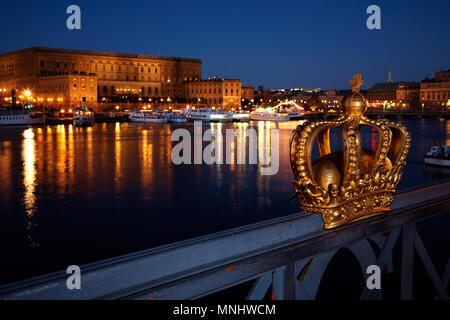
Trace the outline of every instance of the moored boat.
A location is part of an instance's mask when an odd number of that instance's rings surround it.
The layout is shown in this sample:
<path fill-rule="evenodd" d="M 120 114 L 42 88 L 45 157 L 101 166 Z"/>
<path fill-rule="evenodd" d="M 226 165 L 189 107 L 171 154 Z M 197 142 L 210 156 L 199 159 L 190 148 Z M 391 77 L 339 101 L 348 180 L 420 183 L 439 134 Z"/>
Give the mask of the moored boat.
<path fill-rule="evenodd" d="M 134 110 L 132 111 L 130 110 L 129 114 L 129 118 L 131 122 L 136 123 L 167 123 L 168 120 L 167 120 L 166 116 L 150 111 L 138 111 Z"/>
<path fill-rule="evenodd" d="M 238 121 L 243 122 L 248 121 L 250 120 L 250 116 L 249 112 L 244 111 L 240 111 L 238 112 L 234 112 L 232 115 L 234 121 Z"/>
<path fill-rule="evenodd" d="M 299 110 L 295 109 L 291 108 L 293 109 L 287 110 L 287 112 L 290 118 L 290 120 L 299 120 L 303 118 L 304 113 Z"/>
<path fill-rule="evenodd" d="M 185 109 L 184 112 L 188 120 L 192 120 L 193 121 L 197 120 L 215 122 L 228 122 L 233 120 L 233 116 L 231 113 L 224 111 L 218 110 L 214 110 L 210 108 L 202 108 L 198 109 Z"/>
<path fill-rule="evenodd" d="M 431 148 L 429 152 L 425 155 L 424 156 L 424 163 L 432 165 L 450 167 L 450 146 L 445 146 L 437 144 L 436 144 L 431 147 Z"/>
<path fill-rule="evenodd" d="M 89 126 L 94 124 L 95 123 L 94 112 L 87 110 L 77 109 L 73 117 L 73 122 L 75 126 Z"/>
<path fill-rule="evenodd" d="M 44 114 L 40 115 L 33 112 L 27 111 L 19 111 L 13 110 L 15 111 L 4 111 L 0 112 L 0 125 L 36 125 L 45 124 L 45 118 Z"/>
<path fill-rule="evenodd" d="M 158 112 L 156 112 L 156 114 L 164 116 L 167 120 L 167 122 L 176 123 L 186 123 L 187 121 L 186 115 L 185 115 L 181 113 L 177 113 L 164 111 L 165 112 L 160 111 Z"/>
<path fill-rule="evenodd" d="M 187 119 L 185 115 L 184 114 L 174 113 L 169 113 L 167 118 L 168 120 L 168 122 L 177 123 L 186 123 L 187 121 Z"/>
<path fill-rule="evenodd" d="M 250 119 L 252 120 L 265 121 L 289 121 L 290 119 L 290 115 L 286 112 L 281 112 L 277 110 L 271 110 L 260 108 L 258 108 L 258 109 L 250 113 Z"/>

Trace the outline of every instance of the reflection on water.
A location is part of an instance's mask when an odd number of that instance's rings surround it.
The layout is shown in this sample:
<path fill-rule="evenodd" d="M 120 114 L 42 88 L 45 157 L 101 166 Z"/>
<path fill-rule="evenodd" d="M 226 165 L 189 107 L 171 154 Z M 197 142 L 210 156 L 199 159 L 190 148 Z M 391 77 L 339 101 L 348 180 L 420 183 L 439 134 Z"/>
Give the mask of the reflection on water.
<path fill-rule="evenodd" d="M 149 131 L 145 129 L 142 132 L 142 136 L 141 143 L 139 149 L 142 154 L 140 155 L 141 161 L 142 186 L 145 195 L 144 200 L 147 201 L 151 200 L 151 197 L 153 189 L 153 141 L 149 141 Z"/>
<path fill-rule="evenodd" d="M 1 184 L 0 184 L 2 191 L 3 195 L 1 199 L 7 199 L 11 198 L 13 190 L 12 189 L 12 164 L 11 162 L 12 158 L 11 141 L 0 141 L 0 170 Z"/>
<path fill-rule="evenodd" d="M 446 123 L 446 141 L 445 145 L 450 146 L 450 121 L 447 120 Z"/>
<path fill-rule="evenodd" d="M 24 131 L 23 149 L 22 153 L 23 165 L 23 187 L 24 185 L 23 201 L 25 209 L 27 237 L 30 242 L 30 246 L 38 246 L 38 243 L 34 241 L 32 233 L 33 227 L 37 226 L 33 223 L 33 218 L 35 214 L 36 210 L 35 204 L 36 200 L 35 190 L 36 188 L 36 168 L 35 137 L 32 129 Z"/>
<path fill-rule="evenodd" d="M 120 138 L 121 130 L 120 123 L 116 123 L 114 132 L 114 136 L 115 140 L 114 143 L 114 158 L 115 162 L 114 179 L 114 193 L 117 194 L 120 190 L 122 188 L 121 183 L 122 179 L 122 162 L 121 157 L 122 159 L 121 152 L 121 136 Z"/>
<path fill-rule="evenodd" d="M 194 133 L 193 124 L 172 125 L 130 124 L 99 124 L 85 129 L 66 125 L 31 128 L 0 128 L 0 246 L 6 257 L 5 261 L 16 262 L 0 266 L 0 284 L 14 276 L 20 278 L 35 266 L 44 273 L 75 262 L 79 264 L 222 230 L 296 212 L 300 209 L 298 204 L 289 201 L 293 191 L 288 142 L 292 132 L 300 122 L 273 122 L 258 122 L 226 124 L 216 123 L 202 125 L 202 133 L 210 128 L 212 136 L 217 137 L 215 154 L 225 162 L 228 156 L 226 152 L 226 129 L 235 129 L 236 137 L 232 143 L 233 165 L 205 164 L 175 166 L 171 162 L 171 152 L 175 142 L 171 142 L 171 133 L 178 128 L 185 128 Z M 412 132 L 413 144 L 400 188 L 450 177 L 449 169 L 423 166 L 422 157 L 435 139 L 450 144 L 450 122 L 435 120 L 412 120 L 403 122 Z M 271 132 L 275 129 L 279 130 L 279 171 L 275 176 L 260 175 L 261 165 L 268 162 L 273 153 L 271 149 Z M 254 130 L 258 148 L 257 164 L 249 166 L 248 130 Z M 377 141 L 377 133 L 370 129 L 362 133 L 366 148 L 375 150 Z M 341 135 L 332 132 L 331 140 L 334 150 L 342 147 Z M 238 145 L 248 145 L 239 157 Z M 210 142 L 203 142 L 200 154 Z"/>

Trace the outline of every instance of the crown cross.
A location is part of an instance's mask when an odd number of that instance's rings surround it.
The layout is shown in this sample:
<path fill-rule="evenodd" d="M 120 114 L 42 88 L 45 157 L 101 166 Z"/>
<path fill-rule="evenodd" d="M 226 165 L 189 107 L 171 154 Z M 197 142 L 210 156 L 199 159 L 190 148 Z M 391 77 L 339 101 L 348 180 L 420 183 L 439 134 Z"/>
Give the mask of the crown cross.
<path fill-rule="evenodd" d="M 364 82 L 361 78 L 361 74 L 354 74 L 353 78 L 350 80 L 350 84 L 352 87 L 352 91 L 354 92 L 358 92 L 360 91 L 360 87 L 362 86 Z"/>

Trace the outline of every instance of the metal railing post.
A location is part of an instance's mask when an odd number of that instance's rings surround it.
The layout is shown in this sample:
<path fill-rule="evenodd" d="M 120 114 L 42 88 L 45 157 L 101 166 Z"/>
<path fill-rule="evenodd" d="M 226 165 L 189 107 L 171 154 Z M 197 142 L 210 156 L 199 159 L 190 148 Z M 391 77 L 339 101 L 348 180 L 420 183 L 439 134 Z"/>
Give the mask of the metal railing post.
<path fill-rule="evenodd" d="M 415 223 L 411 223 L 402 227 L 402 247 L 401 270 L 401 300 L 411 300 L 413 297 L 413 285 L 414 263 L 414 245 L 415 227 Z"/>

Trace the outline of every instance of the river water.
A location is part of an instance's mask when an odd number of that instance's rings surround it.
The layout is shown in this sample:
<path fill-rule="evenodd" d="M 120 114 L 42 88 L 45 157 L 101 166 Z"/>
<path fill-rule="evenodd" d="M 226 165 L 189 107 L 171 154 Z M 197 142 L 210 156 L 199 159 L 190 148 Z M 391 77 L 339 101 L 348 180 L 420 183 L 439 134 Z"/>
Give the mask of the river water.
<path fill-rule="evenodd" d="M 0 284 L 66 268 L 70 264 L 78 265 L 256 222 L 298 212 L 299 204 L 290 201 L 293 192 L 288 143 L 291 132 L 296 128 L 297 122 L 272 123 L 266 122 L 251 122 L 247 124 L 236 123 L 224 124 L 203 124 L 202 129 L 225 133 L 225 129 L 235 129 L 239 138 L 248 128 L 255 129 L 259 150 L 270 150 L 271 131 L 279 129 L 279 170 L 273 175 L 261 175 L 262 159 L 258 154 L 258 164 L 173 165 L 171 158 L 172 148 L 178 143 L 171 140 L 174 129 L 184 128 L 193 133 L 193 123 L 174 125 L 117 123 L 113 124 L 99 124 L 86 128 L 77 128 L 67 125 L 35 127 L 0 127 L 0 248 L 2 255 L 0 262 Z M 421 158 L 435 140 L 450 145 L 450 121 L 434 119 L 401 120 L 411 132 L 413 141 L 402 180 L 398 189 L 450 178 L 450 169 L 425 166 Z M 376 147 L 376 133 L 369 130 L 363 132 L 364 146 L 370 149 Z M 333 148 L 339 149 L 339 133 L 332 132 Z"/>

